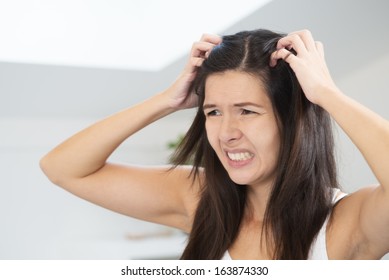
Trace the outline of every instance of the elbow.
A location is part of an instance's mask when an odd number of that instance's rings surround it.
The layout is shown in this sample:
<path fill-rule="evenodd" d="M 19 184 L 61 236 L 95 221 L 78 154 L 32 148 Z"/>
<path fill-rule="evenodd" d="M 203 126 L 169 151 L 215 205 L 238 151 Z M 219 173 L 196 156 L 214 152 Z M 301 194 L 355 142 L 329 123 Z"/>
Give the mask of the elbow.
<path fill-rule="evenodd" d="M 50 155 L 46 155 L 40 159 L 39 164 L 40 167 L 42 171 L 50 181 L 56 185 L 61 185 L 61 178 L 60 174 L 55 166 L 55 162 L 50 159 Z"/>

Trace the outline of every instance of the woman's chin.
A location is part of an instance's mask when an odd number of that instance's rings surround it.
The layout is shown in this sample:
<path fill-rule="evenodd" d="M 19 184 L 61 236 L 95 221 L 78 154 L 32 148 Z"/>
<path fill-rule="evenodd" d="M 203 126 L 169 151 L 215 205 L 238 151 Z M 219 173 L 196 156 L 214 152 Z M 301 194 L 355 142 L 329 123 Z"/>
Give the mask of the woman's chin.
<path fill-rule="evenodd" d="M 230 179 L 236 184 L 241 185 L 249 185 L 251 181 L 246 178 L 232 177 L 230 175 Z"/>

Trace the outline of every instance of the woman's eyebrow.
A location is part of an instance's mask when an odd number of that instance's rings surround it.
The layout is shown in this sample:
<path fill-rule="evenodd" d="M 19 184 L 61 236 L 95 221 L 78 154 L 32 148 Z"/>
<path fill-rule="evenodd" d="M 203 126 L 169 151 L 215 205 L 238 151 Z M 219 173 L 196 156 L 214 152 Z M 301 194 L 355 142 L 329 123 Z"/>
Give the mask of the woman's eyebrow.
<path fill-rule="evenodd" d="M 214 104 L 204 104 L 202 107 L 203 110 L 214 108 L 217 106 Z"/>
<path fill-rule="evenodd" d="M 251 102 L 243 102 L 239 103 L 236 103 L 232 106 L 237 107 L 253 106 L 259 108 L 264 108 L 264 106 L 262 106 L 262 105 Z M 203 110 L 210 109 L 217 107 L 215 104 L 204 104 L 202 107 Z"/>
<path fill-rule="evenodd" d="M 260 108 L 264 108 L 264 106 L 262 106 L 262 105 L 251 102 L 241 102 L 243 103 L 238 103 L 234 104 L 234 107 L 239 107 L 252 106 Z"/>

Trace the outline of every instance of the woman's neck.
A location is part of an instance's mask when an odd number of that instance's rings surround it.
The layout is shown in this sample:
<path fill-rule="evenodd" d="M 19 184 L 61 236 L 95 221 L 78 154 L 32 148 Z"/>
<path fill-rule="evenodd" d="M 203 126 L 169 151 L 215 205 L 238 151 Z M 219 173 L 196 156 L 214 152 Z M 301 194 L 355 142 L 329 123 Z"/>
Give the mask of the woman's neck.
<path fill-rule="evenodd" d="M 268 201 L 270 197 L 271 191 L 271 186 L 266 186 L 256 187 L 248 186 L 247 195 L 247 206 L 245 216 L 246 221 L 259 222 L 263 221 L 267 206 Z"/>

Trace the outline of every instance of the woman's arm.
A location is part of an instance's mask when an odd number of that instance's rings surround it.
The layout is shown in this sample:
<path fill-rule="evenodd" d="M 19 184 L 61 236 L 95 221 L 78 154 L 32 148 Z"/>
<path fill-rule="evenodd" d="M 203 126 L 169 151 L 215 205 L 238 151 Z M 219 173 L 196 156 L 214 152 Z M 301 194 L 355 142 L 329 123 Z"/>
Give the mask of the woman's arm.
<path fill-rule="evenodd" d="M 148 124 L 172 111 L 166 103 L 166 98 L 161 94 L 155 96 L 148 100 L 105 119 L 87 128 L 73 136 L 47 154 L 41 161 L 41 168 L 51 181 L 72 193 L 91 202 L 109 209 L 132 217 L 182 228 L 185 224 L 186 212 L 186 202 L 181 199 L 185 196 L 179 192 L 188 190 L 186 178 L 184 174 L 185 170 L 178 169 L 170 173 L 166 172 L 167 168 L 153 168 L 126 166 L 108 163 L 107 159 L 110 155 L 123 141 L 134 133 Z M 181 189 L 176 183 L 181 183 Z"/>
<path fill-rule="evenodd" d="M 92 202 L 120 213 L 140 219 L 164 224 L 185 230 L 189 230 L 191 225 L 190 221 L 197 201 L 198 180 L 191 188 L 190 169 L 182 167 L 167 173 L 168 167 L 148 168 L 144 167 L 126 166 L 108 163 L 107 159 L 124 140 L 151 123 L 178 110 L 196 106 L 196 101 L 188 91 L 197 69 L 215 44 L 220 43 L 220 37 L 211 35 L 204 35 L 202 39 L 193 45 L 189 60 L 184 70 L 172 86 L 165 91 L 141 103 L 113 115 L 87 128 L 73 136 L 48 153 L 40 162 L 42 169 L 51 181 L 76 195 Z"/>
<path fill-rule="evenodd" d="M 327 110 L 356 146 L 362 154 L 379 182 L 379 186 L 359 191 L 354 200 L 350 199 L 350 208 L 358 209 L 358 227 L 360 231 L 360 242 L 363 242 L 371 255 L 380 257 L 389 252 L 389 122 L 370 110 L 348 97 L 338 92 L 327 92 L 326 97 L 322 101 L 321 105 Z"/>
<path fill-rule="evenodd" d="M 325 63 L 322 44 L 314 41 L 308 30 L 289 34 L 278 42 L 278 50 L 273 55 L 271 65 L 276 64 L 277 59 L 284 59 L 294 70 L 307 98 L 312 102 L 324 108 L 334 119 L 350 138 L 360 151 L 378 180 L 379 186 L 359 191 L 353 198 L 348 199 L 349 212 L 355 213 L 356 229 L 359 233 L 358 242 L 362 243 L 371 256 L 380 257 L 389 251 L 389 122 L 378 115 L 345 95 L 337 88 L 332 79 Z M 296 51 L 296 56 L 288 51 L 291 47 Z"/>

